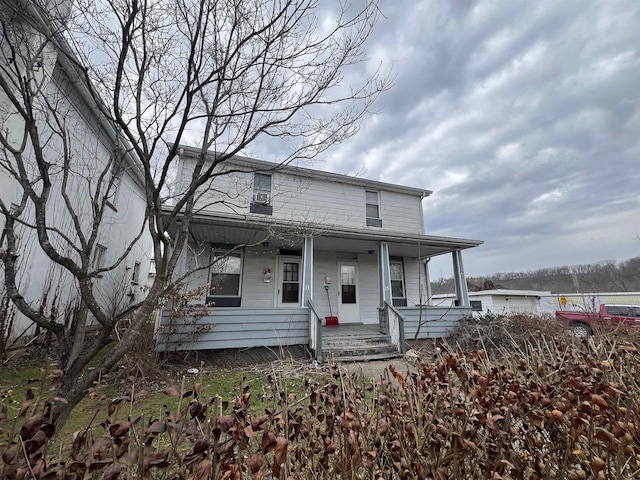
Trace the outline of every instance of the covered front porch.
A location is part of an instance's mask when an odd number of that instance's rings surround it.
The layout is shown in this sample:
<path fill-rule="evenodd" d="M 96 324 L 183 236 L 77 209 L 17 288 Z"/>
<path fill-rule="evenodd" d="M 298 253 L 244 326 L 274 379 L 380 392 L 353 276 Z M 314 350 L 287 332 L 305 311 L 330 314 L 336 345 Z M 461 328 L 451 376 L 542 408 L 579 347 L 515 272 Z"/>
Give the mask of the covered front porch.
<path fill-rule="evenodd" d="M 168 304 L 157 320 L 156 341 L 158 350 L 195 350 L 308 345 L 313 355 L 320 359 L 323 355 L 323 337 L 352 326 L 356 336 L 359 327 L 387 335 L 399 352 L 403 350 L 406 339 L 436 338 L 446 336 L 457 320 L 470 312 L 462 259 L 462 250 L 478 245 L 478 241 L 393 232 L 372 228 L 352 230 L 251 219 L 204 215 L 193 220 L 190 231 L 193 241 L 185 248 L 178 266 L 178 274 L 197 269 L 185 282 L 185 290 L 200 289 L 204 294 L 193 302 L 202 305 L 207 314 L 179 316 Z M 444 308 L 431 305 L 428 260 L 435 255 L 451 255 L 457 292 L 455 306 Z M 327 320 L 337 318 L 338 327 L 326 327 Z"/>

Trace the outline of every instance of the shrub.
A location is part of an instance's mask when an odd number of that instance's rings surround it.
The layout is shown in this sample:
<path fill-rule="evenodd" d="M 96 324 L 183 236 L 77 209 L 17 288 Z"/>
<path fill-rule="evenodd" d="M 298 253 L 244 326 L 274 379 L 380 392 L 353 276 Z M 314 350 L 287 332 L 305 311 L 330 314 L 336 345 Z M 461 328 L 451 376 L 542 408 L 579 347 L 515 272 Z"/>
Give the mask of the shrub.
<path fill-rule="evenodd" d="M 418 360 L 417 368 L 405 374 L 392 366 L 380 382 L 366 383 L 334 366 L 316 383 L 307 382 L 299 394 L 288 393 L 279 379 L 269 375 L 265 390 L 256 397 L 247 386 L 231 404 L 217 397 L 207 398 L 199 382 L 190 389 L 170 387 L 164 391 L 179 402 L 174 410 L 167 408 L 161 416 L 133 416 L 118 419 L 118 405 L 127 403 L 126 397 L 115 398 L 106 418 L 77 434 L 70 449 L 52 460 L 45 455 L 47 440 L 53 433 L 46 416 L 33 411 L 2 456 L 1 478 L 123 478 L 257 479 L 446 479 L 450 478 L 535 479 L 560 478 L 635 479 L 640 471 L 640 372 L 637 347 L 601 336 L 597 341 L 573 343 L 542 337 L 496 361 L 489 361 L 484 350 L 438 353 L 433 361 Z M 263 407 L 249 409 L 251 401 Z"/>
<path fill-rule="evenodd" d="M 490 313 L 479 316 L 470 316 L 462 318 L 455 326 L 447 340 L 449 344 L 467 351 L 484 347 L 489 353 L 508 351 L 526 346 L 527 342 L 534 341 L 544 336 L 551 338 L 557 338 L 568 337 L 570 333 L 566 326 L 549 315 L 537 315 L 525 313 L 515 314 L 497 314 Z"/>

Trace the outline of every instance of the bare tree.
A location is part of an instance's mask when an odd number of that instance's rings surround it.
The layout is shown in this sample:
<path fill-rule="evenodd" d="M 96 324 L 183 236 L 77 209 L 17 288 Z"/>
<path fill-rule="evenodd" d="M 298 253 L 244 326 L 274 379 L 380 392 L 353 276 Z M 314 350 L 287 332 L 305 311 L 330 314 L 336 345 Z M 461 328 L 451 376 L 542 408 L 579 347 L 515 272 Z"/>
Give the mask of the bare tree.
<path fill-rule="evenodd" d="M 380 92 L 389 86 L 388 78 L 374 68 L 369 77 L 352 84 L 344 75 L 365 60 L 363 47 L 380 14 L 374 1 L 366 1 L 356 10 L 352 7 L 319 13 L 318 0 L 241 1 L 237 0 L 79 0 L 2 1 L 2 52 L 10 61 L 0 63 L 2 124 L 11 123 L 11 130 L 2 127 L 0 169 L 19 186 L 19 197 L 11 206 L 4 197 L 0 201 L 4 222 L 2 237 L 4 279 L 8 295 L 20 311 L 40 327 L 54 333 L 61 348 L 60 368 L 64 371 L 61 394 L 68 402 L 54 404 L 55 421 L 62 424 L 100 373 L 112 369 L 135 344 L 142 327 L 157 306 L 159 299 L 185 277 L 175 278 L 174 271 L 203 187 L 215 187 L 215 176 L 233 172 L 222 167 L 225 161 L 258 141 L 277 142 L 285 152 L 278 165 L 311 158 L 356 133 L 358 124 Z M 15 243 L 25 235 L 36 235 L 42 251 L 72 279 L 72 289 L 78 293 L 84 316 L 72 331 L 40 310 L 19 289 Z M 124 260 L 142 239 L 151 237 L 156 274 L 144 300 L 114 312 L 112 303 L 104 304 L 99 297 L 100 278 L 107 272 L 122 269 Z M 146 204 L 144 219 L 106 263 L 98 262 L 100 234 L 111 214 L 109 206 L 124 171 L 143 186 Z M 109 136 L 110 153 L 106 158 L 82 143 L 69 106 L 68 91 L 80 92 L 80 99 L 71 99 L 73 104 L 87 105 Z M 201 151 L 186 186 L 172 184 L 181 143 L 195 146 Z M 85 367 L 113 337 L 114 325 L 127 314 L 132 326 L 92 371 Z M 98 332 L 89 336 L 84 327 L 92 317 Z M 179 228 L 169 239 L 168 228 L 178 220 Z"/>

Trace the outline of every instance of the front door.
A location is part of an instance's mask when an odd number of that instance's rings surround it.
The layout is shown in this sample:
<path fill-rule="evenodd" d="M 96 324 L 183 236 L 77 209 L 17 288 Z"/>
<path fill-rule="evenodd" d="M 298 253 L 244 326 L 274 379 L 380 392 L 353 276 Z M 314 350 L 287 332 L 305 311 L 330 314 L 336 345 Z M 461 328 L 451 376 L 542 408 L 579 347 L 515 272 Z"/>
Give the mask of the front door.
<path fill-rule="evenodd" d="M 339 285 L 338 286 L 338 314 L 340 323 L 360 323 L 360 313 L 358 299 L 359 301 L 357 262 L 338 262 Z"/>
<path fill-rule="evenodd" d="M 297 257 L 280 257 L 278 263 L 278 284 L 276 304 L 279 307 L 295 307 L 300 306 L 301 284 L 302 271 L 301 268 L 301 258 Z"/>

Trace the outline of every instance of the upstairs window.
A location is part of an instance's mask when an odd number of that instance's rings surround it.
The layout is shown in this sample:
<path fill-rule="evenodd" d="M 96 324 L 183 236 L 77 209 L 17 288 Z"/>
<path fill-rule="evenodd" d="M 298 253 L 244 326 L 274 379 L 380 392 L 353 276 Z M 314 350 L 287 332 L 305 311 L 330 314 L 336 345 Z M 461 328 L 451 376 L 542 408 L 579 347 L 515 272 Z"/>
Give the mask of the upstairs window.
<path fill-rule="evenodd" d="M 366 191 L 366 225 L 373 227 L 382 227 L 382 221 L 380 217 L 379 204 L 379 193 L 374 191 Z"/>
<path fill-rule="evenodd" d="M 250 212 L 259 214 L 272 215 L 271 193 L 272 179 L 272 175 L 261 173 L 254 173 L 253 186 L 253 194 L 252 201 L 250 205 Z"/>

